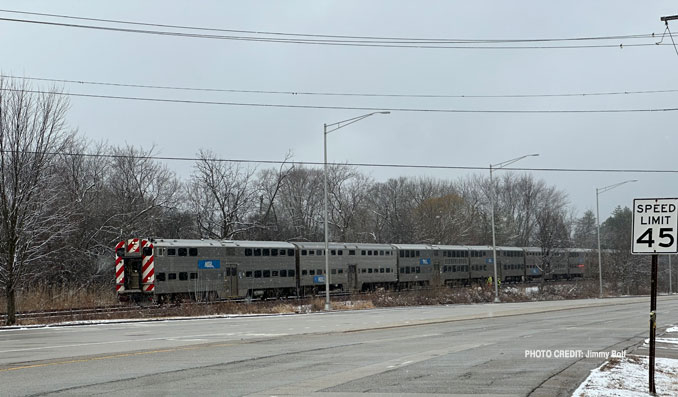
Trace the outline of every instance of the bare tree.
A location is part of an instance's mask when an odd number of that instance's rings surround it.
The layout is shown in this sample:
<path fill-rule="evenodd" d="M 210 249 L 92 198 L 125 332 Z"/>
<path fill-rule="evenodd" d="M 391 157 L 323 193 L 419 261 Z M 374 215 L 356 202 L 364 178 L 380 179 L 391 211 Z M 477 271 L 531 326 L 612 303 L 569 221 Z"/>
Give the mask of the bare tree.
<path fill-rule="evenodd" d="M 285 230 L 284 235 L 291 240 L 299 240 L 322 241 L 323 201 L 323 174 L 321 170 L 296 167 L 288 173 L 286 181 L 279 193 L 279 201 L 280 209 L 276 212 L 285 224 Z"/>
<path fill-rule="evenodd" d="M 58 208 L 59 187 L 56 178 L 50 178 L 56 152 L 59 152 L 72 133 L 68 131 L 65 121 L 68 103 L 56 88 L 47 93 L 31 93 L 26 83 L 15 83 L 0 78 L 0 283 L 6 295 L 7 303 L 7 324 L 14 324 L 16 320 L 16 292 L 24 280 L 35 267 L 33 265 L 43 260 L 59 246 L 58 240 L 68 228 L 68 213 L 65 208 Z"/>
<path fill-rule="evenodd" d="M 109 149 L 113 156 L 108 174 L 106 183 L 110 196 L 110 215 L 101 225 L 103 232 L 108 232 L 111 237 L 110 243 L 124 236 L 136 235 L 141 236 L 154 236 L 158 231 L 158 221 L 162 218 L 164 210 L 176 207 L 180 185 L 174 173 L 153 159 L 154 148 L 143 149 L 127 145 L 123 147 L 114 147 Z"/>
<path fill-rule="evenodd" d="M 206 150 L 201 150 L 189 186 L 189 195 L 193 211 L 197 216 L 198 228 L 201 235 L 208 238 L 231 239 L 244 234 L 256 225 L 247 222 L 256 201 L 256 193 L 254 179 L 255 169 L 243 169 L 240 165 L 217 160 L 215 155 L 211 152 Z"/>

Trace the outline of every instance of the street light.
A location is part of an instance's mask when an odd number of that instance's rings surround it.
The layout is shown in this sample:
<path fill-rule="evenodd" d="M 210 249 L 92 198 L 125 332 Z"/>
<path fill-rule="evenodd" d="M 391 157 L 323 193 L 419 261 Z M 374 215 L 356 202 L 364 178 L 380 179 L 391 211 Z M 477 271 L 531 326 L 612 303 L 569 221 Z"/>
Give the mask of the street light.
<path fill-rule="evenodd" d="M 324 207 L 324 228 L 325 250 L 325 276 L 326 296 L 325 309 L 326 311 L 330 310 L 329 281 L 330 274 L 329 270 L 328 229 L 328 203 L 327 162 L 327 135 L 330 133 L 371 116 L 377 114 L 391 114 L 387 111 L 381 112 L 374 112 L 355 117 L 330 124 L 324 124 Z"/>
<path fill-rule="evenodd" d="M 529 154 L 502 162 L 494 165 L 490 164 L 490 185 L 491 190 L 490 194 L 491 206 L 491 215 L 492 237 L 493 257 L 494 277 L 495 297 L 494 302 L 499 303 L 500 301 L 498 291 L 498 287 L 496 249 L 495 227 L 494 216 L 494 197 L 495 193 L 493 181 L 493 170 L 503 168 L 518 161 L 527 157 L 535 157 L 540 155 L 538 154 Z"/>
<path fill-rule="evenodd" d="M 597 234 L 598 251 L 599 283 L 599 298 L 603 298 L 602 270 L 601 259 L 600 229 L 599 208 L 599 196 L 600 194 L 608 191 L 627 183 L 637 182 L 638 180 L 628 180 L 611 185 L 600 188 L 596 188 L 596 202 Z"/>

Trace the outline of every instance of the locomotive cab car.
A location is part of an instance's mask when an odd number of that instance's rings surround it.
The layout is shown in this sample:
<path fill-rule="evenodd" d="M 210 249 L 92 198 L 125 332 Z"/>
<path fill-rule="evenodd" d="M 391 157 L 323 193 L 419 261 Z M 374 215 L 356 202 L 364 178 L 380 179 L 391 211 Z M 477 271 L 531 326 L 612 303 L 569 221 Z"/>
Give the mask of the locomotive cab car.
<path fill-rule="evenodd" d="M 121 300 L 162 300 L 188 298 L 197 300 L 249 296 L 276 295 L 295 295 L 297 286 L 295 248 L 292 244 L 281 242 L 234 241 L 224 240 L 131 239 L 119 243 L 116 247 L 116 289 Z"/>

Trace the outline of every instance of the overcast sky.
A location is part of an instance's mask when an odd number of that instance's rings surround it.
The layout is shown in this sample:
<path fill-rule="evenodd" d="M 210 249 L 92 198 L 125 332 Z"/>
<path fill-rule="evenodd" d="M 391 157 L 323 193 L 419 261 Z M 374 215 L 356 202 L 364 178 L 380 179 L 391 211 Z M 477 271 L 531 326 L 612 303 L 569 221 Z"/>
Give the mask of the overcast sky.
<path fill-rule="evenodd" d="M 652 43 L 660 39 L 530 43 L 513 45 L 615 45 L 611 48 L 537 49 L 438 49 L 363 47 L 291 44 L 149 35 L 0 21 L 0 70 L 5 74 L 31 77 L 135 84 L 247 90 L 387 94 L 486 95 L 590 93 L 659 90 L 678 90 L 678 56 L 672 46 L 632 47 L 628 45 Z M 659 17 L 678 13 L 675 1 L 602 1 L 361 1 L 211 1 L 191 2 L 145 1 L 0 1 L 1 9 L 119 20 L 240 30 L 331 35 L 463 39 L 540 39 L 652 34 L 662 35 L 665 28 Z M 676 158 L 678 112 L 533 114 L 420 112 L 393 111 L 390 115 L 374 116 L 329 135 L 329 162 L 409 164 L 483 167 L 530 153 L 540 153 L 513 166 L 534 168 L 629 169 L 678 170 Z M 157 155 L 192 157 L 202 148 L 208 148 L 224 159 L 281 160 L 291 150 L 296 161 L 322 162 L 322 125 L 364 114 L 365 110 L 301 109 L 169 103 L 73 97 L 68 120 L 83 136 L 94 141 L 155 147 Z M 187 92 L 137 88 L 64 84 L 65 90 L 72 93 L 228 102 L 349 107 L 478 110 L 581 110 L 678 108 L 678 93 L 521 98 L 424 98 Z M 629 179 L 640 180 L 601 195 L 601 219 L 605 219 L 616 205 L 631 206 L 634 197 L 678 197 L 678 173 L 532 172 L 566 192 L 578 214 L 595 209 L 595 189 Z M 397 176 L 427 176 L 452 179 L 484 171 L 438 170 L 390 168 L 361 168 L 378 181 Z M 171 31 L 178 29 L 141 27 L 0 12 L 0 17 L 57 22 Z M 167 162 L 183 177 L 190 173 L 190 163 Z M 47 87 L 47 83 L 34 82 L 35 88 Z M 678 33 L 678 20 L 669 26 Z M 191 32 L 222 35 L 226 32 Z"/>

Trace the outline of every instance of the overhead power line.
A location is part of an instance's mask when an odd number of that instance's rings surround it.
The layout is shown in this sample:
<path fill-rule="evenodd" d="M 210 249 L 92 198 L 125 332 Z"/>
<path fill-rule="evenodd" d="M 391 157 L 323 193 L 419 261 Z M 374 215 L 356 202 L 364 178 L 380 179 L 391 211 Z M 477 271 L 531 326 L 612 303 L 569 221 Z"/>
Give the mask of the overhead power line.
<path fill-rule="evenodd" d="M 378 111 L 405 112 L 440 113 L 462 113 L 509 114 L 570 114 L 605 113 L 637 113 L 670 112 L 678 111 L 678 108 L 651 108 L 619 109 L 551 109 L 547 110 L 533 109 L 522 110 L 508 109 L 452 109 L 389 107 L 330 106 L 314 105 L 304 105 L 261 103 L 232 102 L 192 100 L 123 96 L 71 93 L 54 91 L 26 90 L 7 88 L 0 88 L 0 91 L 21 92 L 40 94 L 50 94 L 63 96 L 108 99 L 140 101 L 150 102 L 190 104 L 231 106 L 271 108 L 306 109 L 343 110 Z"/>
<path fill-rule="evenodd" d="M 63 156 L 103 158 L 146 159 L 169 161 L 210 161 L 239 163 L 262 164 L 277 164 L 304 165 L 323 166 L 324 162 L 300 161 L 274 160 L 234 159 L 215 158 L 207 159 L 195 157 L 153 156 L 142 156 L 111 154 L 98 154 L 63 152 L 47 152 L 46 155 L 59 155 Z M 547 172 L 563 172 L 580 173 L 584 172 L 607 173 L 678 173 L 678 169 L 674 170 L 666 169 L 607 169 L 585 168 L 542 168 L 520 167 L 505 167 L 501 170 L 520 171 Z M 439 165 L 423 165 L 391 163 L 330 163 L 327 165 L 340 166 L 370 167 L 379 168 L 401 168 L 424 169 L 459 170 L 466 170 L 489 171 L 490 168 L 486 166 L 461 166 Z M 32 154 L 37 154 L 37 152 L 25 151 L 21 151 L 21 153 Z M 12 150 L 0 150 L 0 153 L 12 153 Z"/>
<path fill-rule="evenodd" d="M 109 23 L 138 26 L 168 28 L 187 30 L 235 33 L 243 34 L 318 38 L 391 41 L 435 42 L 440 43 L 519 43 L 548 42 L 587 41 L 633 39 L 646 39 L 655 37 L 654 33 L 646 34 L 602 36 L 559 38 L 502 39 L 465 39 L 443 38 L 419 38 L 372 36 L 338 35 L 298 33 L 252 30 L 244 30 L 217 28 L 143 22 L 122 20 L 84 17 L 60 14 L 42 13 L 16 10 L 0 9 L 0 12 L 24 15 L 28 15 L 84 21 Z"/>
<path fill-rule="evenodd" d="M 20 79 L 25 80 L 72 84 L 121 87 L 186 91 L 238 93 L 253 94 L 269 94 L 299 96 L 331 96 L 364 97 L 403 98 L 494 98 L 528 98 L 605 96 L 646 94 L 677 93 L 678 89 L 613 91 L 597 92 L 565 93 L 512 94 L 407 94 L 385 93 L 337 92 L 292 91 L 272 90 L 260 90 L 190 87 L 123 83 L 60 79 L 6 75 L 0 75 L 0 78 Z"/>
<path fill-rule="evenodd" d="M 493 45 L 477 45 L 483 42 L 449 42 L 437 40 L 426 41 L 416 40 L 391 40 L 327 39 L 313 38 L 309 39 L 299 38 L 284 38 L 257 36 L 220 35 L 196 33 L 111 27 L 107 26 L 52 22 L 14 18 L 0 18 L 0 21 L 23 23 L 73 28 L 130 33 L 208 39 L 244 41 L 292 44 L 344 46 L 369 47 L 430 49 L 477 49 L 494 50 L 545 49 L 605 48 L 643 47 L 661 45 L 666 45 L 661 43 L 614 44 L 558 45 L 496 45 L 500 42 L 492 42 Z"/>

